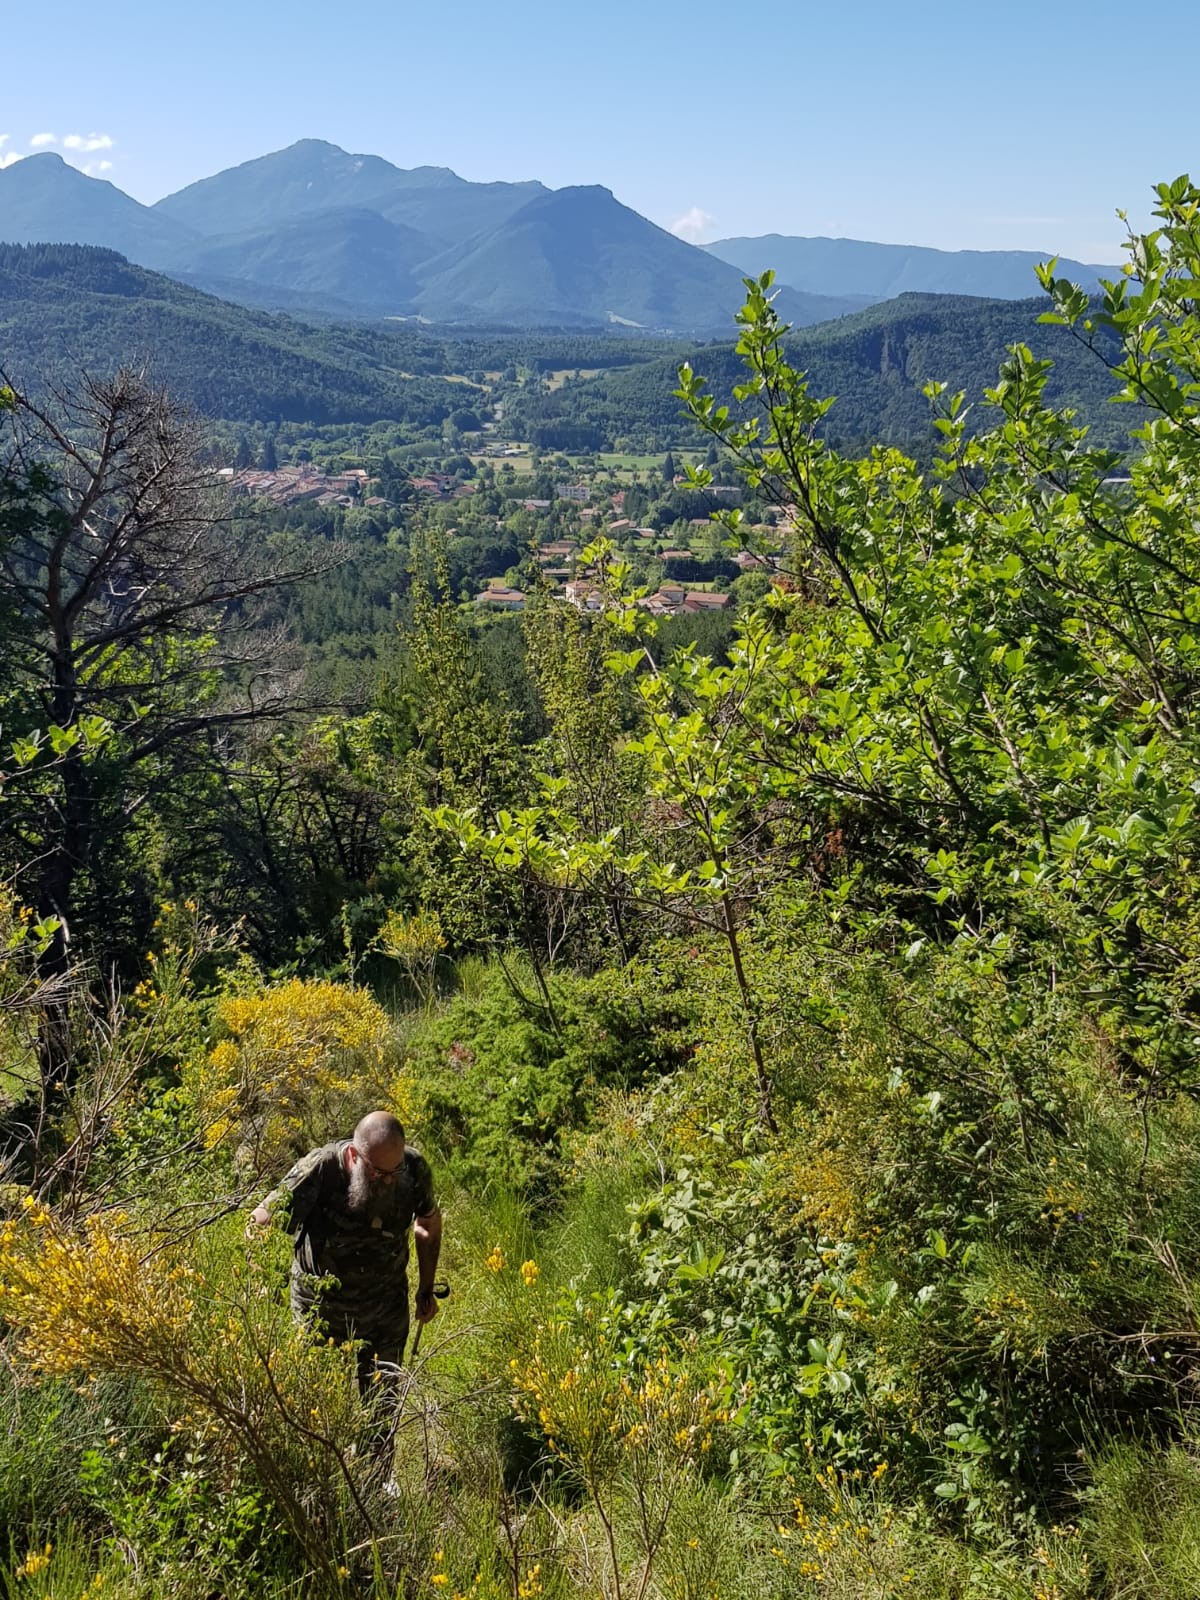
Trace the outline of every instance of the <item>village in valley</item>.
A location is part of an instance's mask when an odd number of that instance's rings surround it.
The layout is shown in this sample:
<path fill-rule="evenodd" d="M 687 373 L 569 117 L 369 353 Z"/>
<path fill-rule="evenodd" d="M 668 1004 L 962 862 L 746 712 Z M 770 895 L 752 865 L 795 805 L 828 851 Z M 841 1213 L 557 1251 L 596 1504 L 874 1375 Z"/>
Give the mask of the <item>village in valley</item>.
<path fill-rule="evenodd" d="M 339 516 L 348 529 L 373 528 L 387 538 L 419 512 L 464 559 L 457 566 L 456 598 L 480 614 L 523 611 L 532 585 L 583 612 L 604 608 L 604 575 L 586 553 L 602 538 L 629 568 L 638 605 L 657 618 L 734 612 L 740 600 L 774 582 L 787 527 L 787 510 L 746 503 L 744 489 L 731 483 L 695 484 L 669 453 L 660 459 L 542 456 L 526 445 L 488 443 L 483 450 L 438 462 L 439 471 L 426 459 L 405 472 L 306 458 L 247 467 L 221 467 L 219 474 L 236 500 Z M 733 550 L 717 513 L 737 511 L 743 548 Z"/>
<path fill-rule="evenodd" d="M 354 468 L 332 473 L 322 466 L 307 462 L 267 468 L 249 469 L 220 468 L 218 474 L 233 494 L 284 506 L 311 502 L 323 506 L 338 505 L 348 508 L 361 504 L 380 507 L 388 503 L 382 496 L 365 494 L 370 476 L 365 468 Z"/>
<path fill-rule="evenodd" d="M 558 539 L 538 547 L 536 554 L 541 576 L 566 603 L 586 612 L 603 609 L 605 591 L 596 565 L 581 564 L 579 543 L 570 539 Z M 675 581 L 665 575 L 656 591 L 640 596 L 637 603 L 653 615 L 666 616 L 724 611 L 734 602 L 731 593 L 700 584 Z M 496 577 L 475 596 L 474 604 L 504 610 L 522 610 L 525 604 L 525 592 Z M 651 546 L 649 552 L 670 574 L 670 566 L 697 561 L 690 548 L 656 550 Z M 734 562 L 741 570 L 767 569 L 767 558 L 740 551 Z M 637 529 L 637 538 L 657 538 L 653 529 Z M 608 524 L 609 538 L 620 529 Z"/>

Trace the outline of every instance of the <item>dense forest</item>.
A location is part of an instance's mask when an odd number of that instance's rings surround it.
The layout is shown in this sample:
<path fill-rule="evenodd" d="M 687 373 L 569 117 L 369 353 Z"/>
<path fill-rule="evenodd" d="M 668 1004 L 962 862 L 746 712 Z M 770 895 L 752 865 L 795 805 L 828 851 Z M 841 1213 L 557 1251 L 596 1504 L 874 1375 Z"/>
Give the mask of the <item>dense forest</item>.
<path fill-rule="evenodd" d="M 929 347 L 918 372 L 938 448 L 919 464 L 890 443 L 838 449 L 824 424 L 836 412 L 773 306 L 769 276 L 748 282 L 733 373 L 722 350 L 699 350 L 650 397 L 655 362 L 637 368 L 649 405 L 687 413 L 697 464 L 615 492 L 670 529 L 734 467 L 745 493 L 712 527 L 764 564 L 716 632 L 650 614 L 635 557 L 603 533 L 586 553 L 602 603 L 565 605 L 530 566 L 524 611 L 487 620 L 462 601 L 482 567 L 527 557 L 532 513 L 502 467 L 455 469 L 473 495 L 441 505 L 406 494 L 403 435 L 380 433 L 380 507 L 280 510 L 221 498 L 210 434 L 180 398 L 128 367 L 0 393 L 0 1389 L 0 1562 L 9 1592 L 36 1600 L 343 1595 L 816 1600 L 1193 1600 L 1200 1578 L 1200 1320 L 1199 534 L 1200 192 L 1183 178 L 1156 191 L 1157 231 L 1132 241 L 1130 272 L 1096 300 L 1047 270 L 1039 323 L 1027 312 L 1000 369 L 959 393 Z M 246 1229 L 247 1215 L 296 1158 L 386 1105 L 432 1163 L 446 1226 L 447 1298 L 391 1395 L 357 1389 L 354 1350 L 296 1328 L 287 1305 L 288 1236 Z M 1068 406 L 1086 366 L 1127 433 L 1093 432 Z M 320 652 L 363 646 L 352 697 Z M 545 502 L 555 532 L 579 512 Z"/>

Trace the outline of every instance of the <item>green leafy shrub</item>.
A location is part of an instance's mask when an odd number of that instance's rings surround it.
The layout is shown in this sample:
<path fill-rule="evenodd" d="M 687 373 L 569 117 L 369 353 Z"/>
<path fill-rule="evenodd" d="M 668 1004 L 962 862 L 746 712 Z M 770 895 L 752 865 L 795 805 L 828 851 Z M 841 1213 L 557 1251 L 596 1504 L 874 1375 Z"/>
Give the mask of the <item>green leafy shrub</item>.
<path fill-rule="evenodd" d="M 405 1072 L 417 1105 L 416 1119 L 465 1183 L 500 1184 L 546 1200 L 555 1191 L 569 1167 L 572 1136 L 592 1124 L 602 1092 L 636 1085 L 678 1065 L 678 1010 L 669 994 L 648 995 L 627 975 L 607 973 L 590 980 L 556 973 L 548 977 L 545 998 L 518 998 L 498 964 L 489 969 L 486 985 L 477 994 L 453 997 L 441 1012 L 416 1030 L 408 1045 Z M 530 984 L 529 973 L 517 968 L 517 980 Z"/>

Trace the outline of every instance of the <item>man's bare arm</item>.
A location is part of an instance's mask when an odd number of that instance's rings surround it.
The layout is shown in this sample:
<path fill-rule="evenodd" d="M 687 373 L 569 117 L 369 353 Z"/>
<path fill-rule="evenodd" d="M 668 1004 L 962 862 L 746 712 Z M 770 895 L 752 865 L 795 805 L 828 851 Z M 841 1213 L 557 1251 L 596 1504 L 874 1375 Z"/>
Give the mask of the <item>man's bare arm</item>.
<path fill-rule="evenodd" d="M 438 1309 L 433 1289 L 442 1236 L 442 1220 L 440 1210 L 435 1208 L 430 1214 L 415 1219 L 413 1226 L 418 1266 L 418 1282 L 415 1311 L 418 1323 L 423 1324 L 431 1320 Z"/>

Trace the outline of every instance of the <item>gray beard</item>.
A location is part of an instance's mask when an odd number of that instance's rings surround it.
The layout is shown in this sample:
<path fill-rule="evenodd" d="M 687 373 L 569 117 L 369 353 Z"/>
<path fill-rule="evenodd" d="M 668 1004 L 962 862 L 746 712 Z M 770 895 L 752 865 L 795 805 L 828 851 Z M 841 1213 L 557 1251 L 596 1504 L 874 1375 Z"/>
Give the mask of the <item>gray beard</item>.
<path fill-rule="evenodd" d="M 348 1176 L 348 1190 L 345 1204 L 348 1212 L 357 1216 L 365 1215 L 369 1210 L 372 1197 L 369 1176 L 364 1164 L 359 1160 L 352 1167 Z"/>

